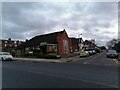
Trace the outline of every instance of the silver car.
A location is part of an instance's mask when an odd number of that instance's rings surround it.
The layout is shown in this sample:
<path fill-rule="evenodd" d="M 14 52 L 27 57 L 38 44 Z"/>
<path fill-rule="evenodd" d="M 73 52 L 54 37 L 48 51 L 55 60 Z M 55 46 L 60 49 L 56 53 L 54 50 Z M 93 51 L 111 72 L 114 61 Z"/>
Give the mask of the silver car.
<path fill-rule="evenodd" d="M 6 52 L 0 52 L 0 60 L 12 60 L 13 58 L 13 57 L 10 53 Z"/>
<path fill-rule="evenodd" d="M 107 58 L 118 58 L 118 53 L 114 50 L 108 50 L 107 53 Z"/>

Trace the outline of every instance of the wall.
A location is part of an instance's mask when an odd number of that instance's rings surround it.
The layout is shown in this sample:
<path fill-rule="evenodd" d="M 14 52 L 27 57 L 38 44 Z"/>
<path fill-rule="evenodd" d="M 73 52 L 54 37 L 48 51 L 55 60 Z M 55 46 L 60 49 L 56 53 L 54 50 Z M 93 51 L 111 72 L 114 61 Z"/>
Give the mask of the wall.
<path fill-rule="evenodd" d="M 58 54 L 59 54 L 63 57 L 69 55 L 70 53 L 70 41 L 68 37 L 66 32 L 64 31 L 63 33 L 59 34 L 57 38 L 58 44 L 57 49 L 58 47 Z M 68 44 L 68 51 L 67 48 L 65 50 L 65 46 L 67 46 L 65 43 L 67 42 Z"/>

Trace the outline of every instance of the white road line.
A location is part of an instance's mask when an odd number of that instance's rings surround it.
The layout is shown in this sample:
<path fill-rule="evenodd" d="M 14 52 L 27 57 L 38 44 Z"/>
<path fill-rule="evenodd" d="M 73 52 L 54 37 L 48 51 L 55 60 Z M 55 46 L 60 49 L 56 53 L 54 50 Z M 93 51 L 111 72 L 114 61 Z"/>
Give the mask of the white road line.
<path fill-rule="evenodd" d="M 115 64 L 119 64 L 117 60 L 116 59 L 112 59 L 117 63 Z"/>
<path fill-rule="evenodd" d="M 87 64 L 87 62 L 82 63 L 85 64 Z"/>
<path fill-rule="evenodd" d="M 31 73 L 42 74 L 46 75 L 51 76 L 62 78 L 67 79 L 75 80 L 84 82 L 89 83 L 97 84 L 110 87 L 117 88 L 119 87 L 115 85 L 110 85 L 103 83 L 94 81 L 84 80 L 72 77 L 68 76 L 70 77 L 66 76 L 63 76 L 55 74 L 46 73 L 42 72 L 31 71 L 27 71 Z"/>
<path fill-rule="evenodd" d="M 92 63 L 92 65 L 99 65 L 110 66 L 114 66 L 111 64 L 104 64 L 96 63 Z M 91 64 L 86 62 L 85 62 L 82 64 Z"/>

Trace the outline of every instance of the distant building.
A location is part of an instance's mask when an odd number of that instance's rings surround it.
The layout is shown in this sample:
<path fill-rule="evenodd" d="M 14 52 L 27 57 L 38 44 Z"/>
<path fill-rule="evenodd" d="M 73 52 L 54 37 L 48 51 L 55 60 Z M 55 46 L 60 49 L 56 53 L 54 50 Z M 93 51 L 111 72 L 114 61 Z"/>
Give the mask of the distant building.
<path fill-rule="evenodd" d="M 79 45 L 78 43 L 79 47 L 79 51 L 81 52 L 82 51 L 84 46 L 84 42 L 82 38 L 79 38 Z"/>
<path fill-rule="evenodd" d="M 79 45 L 78 47 L 79 41 L 79 39 L 77 38 L 69 38 L 71 43 L 71 51 L 72 53 L 75 52 L 79 51 Z"/>
<path fill-rule="evenodd" d="M 90 40 L 86 40 L 83 42 L 84 46 L 82 46 L 86 49 L 87 48 L 95 48 L 97 45 L 96 46 L 95 41 Z"/>
<path fill-rule="evenodd" d="M 53 52 L 58 54 L 62 56 L 65 56 L 70 54 L 71 52 L 71 47 L 72 49 L 71 44 L 71 43 L 67 34 L 65 30 L 63 30 L 63 31 L 51 33 L 47 34 L 41 35 L 36 36 L 29 40 L 28 40 L 20 46 L 17 48 L 17 52 L 21 53 L 21 56 L 28 55 L 31 53 L 35 53 L 35 51 L 36 51 L 42 54 L 52 53 Z"/>
<path fill-rule="evenodd" d="M 9 53 L 13 54 L 16 48 L 20 46 L 23 42 L 24 41 L 15 40 L 11 40 L 11 38 L 10 38 L 7 40 L 3 39 L 5 40 L 0 40 L 0 50 L 6 52 L 11 52 Z"/>
<path fill-rule="evenodd" d="M 113 46 L 119 42 L 119 39 L 112 39 L 111 41 L 107 42 L 107 47 L 108 49 L 112 49 L 112 47 L 115 47 Z"/>

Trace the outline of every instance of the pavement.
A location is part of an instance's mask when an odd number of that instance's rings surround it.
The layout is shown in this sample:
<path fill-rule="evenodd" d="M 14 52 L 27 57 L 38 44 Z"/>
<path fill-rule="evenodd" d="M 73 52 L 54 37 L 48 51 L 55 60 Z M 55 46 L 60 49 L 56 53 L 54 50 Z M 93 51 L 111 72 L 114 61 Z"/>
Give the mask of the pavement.
<path fill-rule="evenodd" d="M 79 56 L 74 56 L 72 57 L 67 58 L 53 59 L 49 59 L 35 58 L 22 58 L 14 57 L 13 60 L 16 61 L 30 62 L 37 62 L 35 63 L 39 62 L 37 63 L 42 62 L 46 62 L 57 63 L 70 62 L 75 60 L 79 58 Z"/>
<path fill-rule="evenodd" d="M 37 62 L 35 63 L 40 62 L 63 62 L 58 59 L 42 59 L 30 58 L 15 58 L 14 56 L 13 60 L 16 61 L 31 62 Z"/>
<path fill-rule="evenodd" d="M 105 66 L 105 64 L 109 65 L 113 65 L 114 63 L 114 65 L 119 64 L 120 59 L 115 59 L 105 58 L 106 56 L 106 52 L 101 52 L 103 53 L 98 53 L 94 55 L 88 57 L 80 58 L 79 56 L 75 56 L 67 58 L 54 59 L 50 59 L 36 58 L 18 58 L 14 57 L 13 60 L 16 61 L 28 62 L 39 63 L 43 62 L 56 63 L 75 63 L 88 64 L 92 64 L 97 65 L 104 64 Z M 105 59 L 107 60 L 104 60 Z"/>

